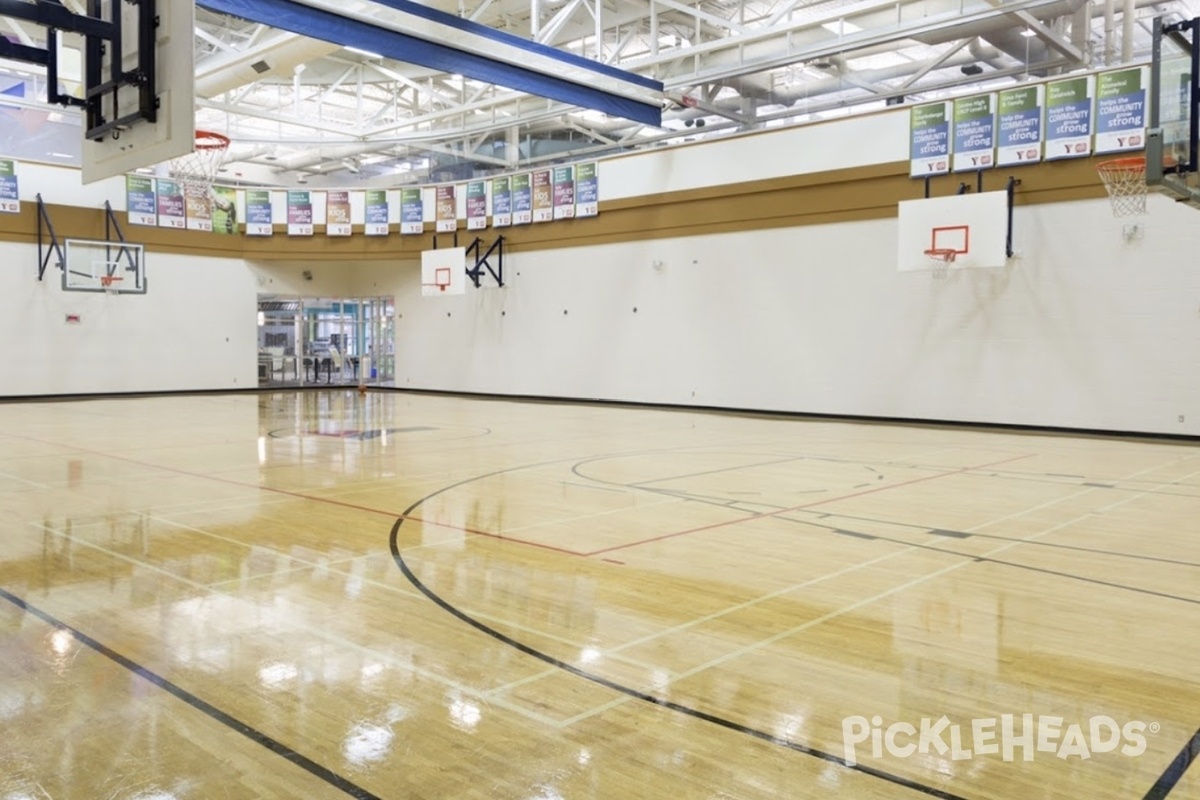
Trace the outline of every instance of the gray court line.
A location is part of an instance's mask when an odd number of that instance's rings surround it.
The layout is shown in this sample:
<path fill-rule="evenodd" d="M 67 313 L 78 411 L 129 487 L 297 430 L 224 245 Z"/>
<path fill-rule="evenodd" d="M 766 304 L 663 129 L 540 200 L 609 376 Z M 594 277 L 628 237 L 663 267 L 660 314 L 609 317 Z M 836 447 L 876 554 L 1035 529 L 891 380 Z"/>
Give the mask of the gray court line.
<path fill-rule="evenodd" d="M 798 633 L 928 580 L 976 563 L 973 556 L 968 559 L 916 579 L 840 610 L 835 611 L 773 636 L 750 644 L 673 676 L 667 681 L 669 685 L 720 665 L 779 640 Z M 1090 511 L 1023 539 L 1009 542 L 983 554 L 982 558 L 989 558 L 999 553 L 1053 533 L 1095 513 Z M 1055 505 L 1071 498 L 1098 491 L 1092 487 L 1074 493 L 1004 517 L 984 524 L 978 527 L 987 527 Z M 608 710 L 631 699 L 627 697 L 598 709 L 593 709 L 570 719 L 572 724 Z M 1139 495 L 1134 495 L 1104 507 L 1100 511 L 1107 511 L 1138 499 Z M 1133 473 L 1133 477 L 1157 469 L 1166 465 L 1158 465 Z M 907 545 L 895 555 L 919 549 L 919 545 Z M 966 555 L 949 550 L 940 550 L 947 555 L 961 558 Z M 1193 456 L 1179 459 L 1167 463 L 1190 460 Z M 1198 471 L 1183 477 L 1187 478 L 1200 473 Z"/>

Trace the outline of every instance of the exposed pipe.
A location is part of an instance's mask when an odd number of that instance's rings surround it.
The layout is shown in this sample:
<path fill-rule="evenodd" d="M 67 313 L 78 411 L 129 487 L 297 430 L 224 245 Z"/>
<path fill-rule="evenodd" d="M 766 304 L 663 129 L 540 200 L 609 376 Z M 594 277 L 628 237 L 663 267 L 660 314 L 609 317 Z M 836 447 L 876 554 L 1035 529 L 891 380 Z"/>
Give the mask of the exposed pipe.
<path fill-rule="evenodd" d="M 290 78 L 295 67 L 312 62 L 337 52 L 340 46 L 291 34 L 286 34 L 272 38 L 250 50 L 221 54 L 198 65 L 194 92 L 197 97 L 209 99 L 250 83 L 272 77 L 285 77 Z"/>
<path fill-rule="evenodd" d="M 1071 21 L 1071 42 L 1078 50 L 1087 54 L 1090 63 L 1092 55 L 1088 46 L 1090 41 L 1091 27 L 1091 3 L 1084 3 L 1076 12 Z"/>
<path fill-rule="evenodd" d="M 1114 12 L 1115 0 L 1105 0 L 1104 13 L 1104 31 L 1105 35 L 1104 44 L 1104 53 L 1103 62 L 1105 66 L 1111 65 L 1115 54 L 1114 35 L 1115 27 Z"/>
<path fill-rule="evenodd" d="M 968 52 L 978 60 L 998 70 L 1010 66 L 1004 62 L 1001 51 L 997 48 L 986 43 L 983 39 L 977 37 L 972 40 L 968 46 Z"/>
<path fill-rule="evenodd" d="M 1135 17 L 1135 0 L 1124 0 L 1122 15 L 1123 30 L 1122 35 L 1122 63 L 1127 64 L 1132 61 L 1133 55 L 1133 44 Z"/>

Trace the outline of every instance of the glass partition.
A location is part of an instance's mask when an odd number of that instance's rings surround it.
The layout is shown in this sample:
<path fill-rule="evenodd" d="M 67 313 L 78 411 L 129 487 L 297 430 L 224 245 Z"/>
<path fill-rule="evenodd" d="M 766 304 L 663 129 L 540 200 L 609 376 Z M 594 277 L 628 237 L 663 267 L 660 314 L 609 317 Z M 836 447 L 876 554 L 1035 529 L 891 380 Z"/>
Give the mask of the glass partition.
<path fill-rule="evenodd" d="M 390 297 L 352 298 L 284 298 L 262 294 L 259 299 L 259 385 L 391 385 L 394 380 L 394 300 Z"/>

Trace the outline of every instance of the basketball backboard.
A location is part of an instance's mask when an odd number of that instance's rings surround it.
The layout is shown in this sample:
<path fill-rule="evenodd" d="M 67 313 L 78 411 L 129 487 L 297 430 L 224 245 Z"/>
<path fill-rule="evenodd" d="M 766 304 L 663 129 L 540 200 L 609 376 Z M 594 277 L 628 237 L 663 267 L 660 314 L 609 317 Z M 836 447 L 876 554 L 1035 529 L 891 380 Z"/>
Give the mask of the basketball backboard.
<path fill-rule="evenodd" d="M 899 271 L 926 271 L 932 269 L 927 251 L 952 251 L 954 255 L 950 269 L 1003 267 L 1007 263 L 1008 233 L 1008 194 L 1005 190 L 903 201 L 899 205 L 897 250 Z"/>
<path fill-rule="evenodd" d="M 1197 151 L 1200 122 L 1197 118 L 1198 94 L 1194 67 L 1200 45 L 1197 34 L 1200 30 L 1200 19 L 1168 24 L 1160 17 L 1153 21 L 1153 43 L 1150 86 L 1149 128 L 1147 138 L 1147 183 L 1173 194 L 1188 194 L 1188 186 L 1196 183 L 1188 178 L 1194 175 L 1200 165 Z"/>
<path fill-rule="evenodd" d="M 114 94 L 120 106 L 113 111 L 111 99 L 106 96 L 104 114 L 109 121 L 127 119 L 131 120 L 83 143 L 82 179 L 85 184 L 131 172 L 138 168 L 152 166 L 192 151 L 194 143 L 194 3 L 173 0 L 152 4 L 157 20 L 155 52 L 155 88 L 158 102 L 155 121 L 135 118 L 141 99 L 138 91 L 128 89 Z M 120 68 L 129 73 L 138 66 L 139 37 L 133 34 L 139 30 L 142 5 L 124 0 L 100 0 L 103 18 L 108 19 L 115 13 L 120 15 L 122 30 L 131 33 L 122 39 Z M 113 68 L 114 48 L 103 48 L 99 65 L 85 64 L 85 72 L 107 79 Z"/>
<path fill-rule="evenodd" d="M 422 296 L 464 295 L 466 289 L 466 247 L 455 247 L 423 251 L 422 256 Z"/>
<path fill-rule="evenodd" d="M 147 288 L 144 266 L 144 250 L 142 245 L 113 241 L 70 239 L 64 241 L 64 252 L 62 276 L 63 291 L 95 292 L 106 292 L 112 294 L 146 294 Z"/>

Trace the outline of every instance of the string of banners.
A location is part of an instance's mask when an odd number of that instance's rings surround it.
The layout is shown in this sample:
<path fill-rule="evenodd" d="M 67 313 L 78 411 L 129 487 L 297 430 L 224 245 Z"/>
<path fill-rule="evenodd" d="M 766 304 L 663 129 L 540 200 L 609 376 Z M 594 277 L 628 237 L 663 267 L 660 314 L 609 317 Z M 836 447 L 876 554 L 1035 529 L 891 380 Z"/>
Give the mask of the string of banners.
<path fill-rule="evenodd" d="M 1069 78 L 917 106 L 910 110 L 910 177 L 921 177 L 1002 167 L 1102 154 L 1142 150 L 1145 145 L 1149 67 L 1143 66 Z"/>
<path fill-rule="evenodd" d="M 468 182 L 389 189 L 345 190 L 308 190 L 244 189 L 214 185 L 208 193 L 187 193 L 184 186 L 174 180 L 134 174 L 125 176 L 129 224 L 234 235 L 273 236 L 278 222 L 290 236 L 313 236 L 321 224 L 327 237 L 352 236 L 357 225 L 365 236 L 416 235 L 424 233 L 426 222 L 433 222 L 435 232 L 455 232 L 464 221 L 466 230 L 484 230 L 598 215 L 598 164 L 591 162 Z M 0 170 L 0 203 L 3 199 L 3 174 Z"/>

